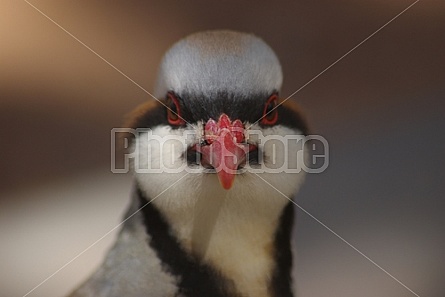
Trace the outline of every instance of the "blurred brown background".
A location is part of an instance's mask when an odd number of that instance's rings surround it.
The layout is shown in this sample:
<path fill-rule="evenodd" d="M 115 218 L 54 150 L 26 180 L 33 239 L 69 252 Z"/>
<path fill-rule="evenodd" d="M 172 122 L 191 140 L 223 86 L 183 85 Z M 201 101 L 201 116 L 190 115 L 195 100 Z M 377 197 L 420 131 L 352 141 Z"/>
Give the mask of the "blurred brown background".
<path fill-rule="evenodd" d="M 441 297 L 445 294 L 444 150 L 445 146 L 445 5 L 444 1 L 422 0 L 294 96 L 307 112 L 313 132 L 326 137 L 330 146 L 330 166 L 324 173 L 310 176 L 297 198 L 299 204 L 420 296 Z M 110 174 L 110 129 L 121 125 L 123 115 L 150 97 L 140 89 L 24 1 L 4 0 L 0 2 L 0 204 L 0 296 L 23 296 L 111 229 L 120 221 L 131 186 L 131 176 Z M 144 88 L 151 91 L 162 54 L 177 40 L 195 31 L 224 28 L 255 33 L 270 44 L 280 58 L 285 76 L 283 97 L 292 93 L 412 3 L 405 0 L 372 0 L 258 2 L 250 1 L 50 1 L 32 0 L 31 3 Z M 299 296 L 415 296 L 303 212 L 298 211 L 297 235 Z M 60 296 L 67 293 L 90 273 L 100 262 L 104 252 L 113 240 L 114 231 L 27 296 Z"/>

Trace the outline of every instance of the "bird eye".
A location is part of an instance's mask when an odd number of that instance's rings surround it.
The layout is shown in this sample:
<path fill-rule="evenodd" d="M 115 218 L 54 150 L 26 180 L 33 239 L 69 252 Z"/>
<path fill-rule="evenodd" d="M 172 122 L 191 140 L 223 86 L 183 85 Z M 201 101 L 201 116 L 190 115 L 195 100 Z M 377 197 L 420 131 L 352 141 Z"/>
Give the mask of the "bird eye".
<path fill-rule="evenodd" d="M 277 122 L 278 118 L 278 109 L 276 108 L 277 104 L 278 97 L 277 94 L 272 94 L 274 95 L 270 96 L 265 105 L 263 113 L 263 117 L 261 121 L 262 124 L 267 125 L 273 125 Z"/>
<path fill-rule="evenodd" d="M 184 120 L 181 118 L 179 101 L 173 93 L 169 92 L 167 95 L 166 103 L 167 109 L 167 114 L 168 122 L 172 125 L 178 126 L 184 124 Z"/>

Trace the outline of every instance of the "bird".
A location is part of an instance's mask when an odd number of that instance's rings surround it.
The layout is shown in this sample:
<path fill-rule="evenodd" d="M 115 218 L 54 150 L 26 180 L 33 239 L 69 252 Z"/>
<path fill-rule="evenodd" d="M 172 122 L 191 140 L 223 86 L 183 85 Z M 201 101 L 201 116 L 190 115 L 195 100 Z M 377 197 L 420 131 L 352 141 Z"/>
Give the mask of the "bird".
<path fill-rule="evenodd" d="M 125 215 L 123 227 L 100 267 L 81 285 L 71 293 L 70 297 L 139 297 L 143 296 L 214 297 L 295 297 L 293 230 L 295 209 L 291 199 L 299 190 L 305 178 L 305 172 L 273 171 L 275 163 L 294 168 L 305 158 L 306 154 L 297 154 L 296 150 L 276 153 L 277 142 L 288 136 L 305 136 L 308 132 L 306 119 L 299 105 L 291 100 L 283 100 L 280 94 L 283 79 L 282 68 L 277 56 L 268 44 L 254 34 L 225 30 L 215 30 L 194 33 L 176 42 L 162 58 L 153 94 L 157 100 L 148 100 L 132 112 L 126 125 L 132 132 L 130 151 L 134 181 L 130 205 Z"/>

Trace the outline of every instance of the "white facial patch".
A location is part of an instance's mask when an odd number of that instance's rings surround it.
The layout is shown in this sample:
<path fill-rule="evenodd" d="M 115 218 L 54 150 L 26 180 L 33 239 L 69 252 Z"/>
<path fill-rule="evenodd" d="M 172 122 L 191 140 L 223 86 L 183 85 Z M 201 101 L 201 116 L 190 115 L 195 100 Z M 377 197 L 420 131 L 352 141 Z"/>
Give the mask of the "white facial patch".
<path fill-rule="evenodd" d="M 165 217 L 184 249 L 191 254 L 212 266 L 225 276 L 233 281 L 238 291 L 248 296 L 269 296 L 268 285 L 274 267 L 273 242 L 276 229 L 282 211 L 289 201 L 263 180 L 265 180 L 291 199 L 304 179 L 304 172 L 290 174 L 285 172 L 273 173 L 264 172 L 258 174 L 247 172 L 236 176 L 231 190 L 224 190 L 219 183 L 216 174 L 205 173 L 202 168 L 192 174 L 186 171 L 149 173 L 136 172 L 136 178 L 141 189 L 149 200 L 155 198 L 153 203 Z M 140 152 L 150 152 L 139 157 L 139 162 L 146 165 L 150 162 L 166 162 L 171 165 L 178 165 L 184 162 L 184 148 L 180 144 L 163 147 L 157 146 L 153 140 L 159 137 L 180 136 L 187 129 L 173 129 L 168 126 L 158 126 L 153 129 L 151 134 L 141 135 L 136 143 Z M 296 155 L 285 160 L 279 150 L 273 153 L 273 142 L 264 146 L 265 162 L 288 163 L 295 167 L 302 157 Z M 301 132 L 281 126 L 262 128 L 264 136 L 297 134 Z M 186 144 L 197 143 L 201 132 L 197 132 L 195 137 L 185 141 Z M 251 128 L 260 130 L 259 125 Z"/>

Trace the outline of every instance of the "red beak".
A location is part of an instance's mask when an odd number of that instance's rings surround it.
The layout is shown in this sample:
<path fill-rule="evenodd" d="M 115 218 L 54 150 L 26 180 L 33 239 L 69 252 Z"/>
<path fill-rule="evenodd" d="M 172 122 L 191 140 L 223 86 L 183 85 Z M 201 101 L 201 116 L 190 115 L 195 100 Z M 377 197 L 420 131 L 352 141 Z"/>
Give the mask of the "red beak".
<path fill-rule="evenodd" d="M 245 162 L 248 152 L 254 148 L 254 147 L 242 142 L 244 141 L 244 126 L 240 120 L 236 120 L 232 122 L 226 114 L 222 114 L 216 123 L 212 118 L 206 123 L 205 127 L 204 138 L 207 144 L 202 146 L 197 145 L 196 150 L 202 154 L 201 164 L 205 165 L 209 165 L 215 169 L 220 183 L 224 189 L 228 190 L 232 187 L 238 167 Z"/>

